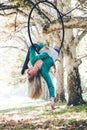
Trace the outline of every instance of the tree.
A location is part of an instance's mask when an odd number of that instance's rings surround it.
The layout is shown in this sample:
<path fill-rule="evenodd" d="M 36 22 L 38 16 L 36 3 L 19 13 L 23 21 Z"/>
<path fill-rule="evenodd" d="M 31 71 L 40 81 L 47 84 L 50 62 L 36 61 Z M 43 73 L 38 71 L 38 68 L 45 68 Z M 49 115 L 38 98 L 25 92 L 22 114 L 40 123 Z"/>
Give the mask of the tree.
<path fill-rule="evenodd" d="M 82 95 L 82 91 L 80 79 L 78 68 L 79 64 L 80 66 L 81 61 L 77 60 L 76 57 L 76 46 L 77 44 L 75 43 L 75 39 L 77 39 L 77 36 L 75 36 L 74 40 L 73 38 L 74 36 L 72 30 L 70 29 L 71 30 L 66 30 L 65 33 L 65 42 L 64 46 L 65 50 L 65 59 L 66 63 L 67 75 L 67 79 L 68 95 L 68 103 L 66 104 L 70 105 L 72 104 L 75 105 L 81 104 L 86 102 L 83 101 Z M 66 9 L 67 11 L 67 6 Z M 70 2 L 69 0 L 68 2 Z M 80 36 L 81 38 L 81 35 Z M 79 44 L 79 41 L 78 42 Z"/>
<path fill-rule="evenodd" d="M 78 69 L 78 67 L 80 63 L 81 62 L 76 59 L 76 46 L 79 42 L 87 33 L 87 20 L 86 16 L 87 12 L 87 8 L 85 8 L 85 7 L 87 3 L 84 4 L 84 3 L 80 1 L 80 2 L 82 5 L 76 7 L 80 10 L 82 10 L 84 17 L 73 17 L 74 13 L 72 16 L 65 17 L 64 13 L 63 16 L 65 28 L 65 39 L 63 51 L 63 55 L 66 60 L 64 61 L 66 61 L 67 79 L 67 86 L 69 91 L 68 92 L 68 105 L 74 104 L 73 105 L 79 104 L 83 102 L 84 103 L 83 99 L 82 98 L 82 91 L 81 87 L 79 74 Z M 15 1 L 11 1 L 11 4 L 14 2 L 16 2 L 15 5 L 10 5 L 1 4 L 0 7 L 0 12 L 2 16 L 5 16 L 13 14 L 15 15 L 15 19 L 13 23 L 12 22 L 12 27 L 15 27 L 14 30 L 18 35 L 18 32 L 21 32 L 25 25 L 26 26 L 27 26 L 27 22 L 21 22 L 22 20 L 17 22 L 18 18 L 18 15 L 20 15 L 24 17 L 28 18 L 28 14 L 31 8 L 31 6 L 37 1 L 31 2 L 33 1 L 25 1 L 26 4 L 27 2 L 26 8 L 24 8 L 24 4 L 23 1 L 19 1 L 19 2 L 16 0 Z M 54 41 L 54 39 L 57 39 L 58 41 L 58 35 L 55 35 L 56 38 L 54 38 L 54 31 L 56 34 L 56 30 L 61 30 L 61 24 L 56 21 L 51 22 L 53 23 L 46 23 L 47 25 L 45 30 L 43 26 L 43 32 L 46 37 L 46 35 L 48 32 L 50 36 L 49 39 L 47 36 L 45 41 L 49 43 L 50 42 Z M 70 10 L 66 10 L 68 9 L 71 9 L 71 1 L 69 0 L 68 1 L 64 0 L 64 1 L 62 0 L 63 12 L 65 13 Z M 39 36 L 41 32 L 40 31 L 42 30 L 39 27 L 41 27 L 41 23 L 39 22 L 38 21 L 38 17 L 35 21 L 35 28 L 37 29 L 37 26 L 39 28 L 37 31 L 38 33 L 37 35 Z M 74 36 L 73 33 L 73 28 L 80 28 L 77 34 L 77 35 Z M 11 10 L 7 12 L 9 13 L 6 13 L 6 10 Z M 40 22 L 42 17 L 40 14 Z M 21 36 L 25 35 L 23 31 L 23 35 L 21 35 Z M 54 1 L 55 3 L 58 1 Z M 76 98 L 76 102 L 74 102 L 75 100 Z M 34 33 L 33 30 L 32 33 Z M 67 5 L 68 7 L 65 6 Z M 50 17 L 50 12 L 49 15 Z M 28 8 L 28 12 L 27 10 Z M 15 9 L 15 13 L 14 11 Z M 32 20 L 33 22 L 33 19 Z M 11 26 L 10 27 L 11 29 Z M 27 32 L 27 29 L 26 30 Z M 67 30 L 68 29 L 70 30 Z M 35 40 L 35 37 L 34 38 Z"/>
<path fill-rule="evenodd" d="M 61 52 L 60 57 L 60 59 L 58 63 L 57 61 L 56 70 L 56 88 L 57 86 L 56 91 L 56 99 L 55 100 L 59 102 L 63 102 L 66 101 L 65 97 L 64 84 L 64 69 L 63 60 L 64 62 L 63 57 L 63 52 Z"/>
<path fill-rule="evenodd" d="M 66 41 L 66 46 L 68 46 L 67 51 L 66 49 L 65 59 L 66 63 L 67 77 L 67 82 L 68 96 L 68 103 L 66 104 L 71 105 L 71 104 L 75 105 L 85 103 L 82 98 L 82 91 L 80 79 L 78 68 L 81 62 L 81 61 L 74 58 L 75 53 L 76 55 L 75 49 L 76 51 L 76 47 L 73 45 L 76 43 L 72 42 L 74 43 L 71 43 L 68 41 Z M 71 32 L 69 32 L 68 37 L 70 33 Z M 68 38 L 65 39 L 69 40 Z M 71 44 L 71 46 L 69 45 Z"/>
<path fill-rule="evenodd" d="M 76 46 L 79 42 L 85 35 L 86 33 L 87 35 L 87 29 L 86 31 L 87 25 L 87 20 L 86 22 L 87 18 L 85 17 L 73 17 L 72 19 L 72 16 L 68 16 L 67 18 L 64 18 L 64 23 L 65 27 L 64 25 L 66 31 L 65 32 L 65 37 L 64 52 L 63 50 L 66 63 L 67 77 L 68 96 L 68 103 L 66 104 L 71 105 L 71 104 L 75 105 L 85 103 L 83 100 L 82 95 L 82 91 L 80 79 L 78 68 L 79 64 L 80 66 L 80 61 L 76 60 Z M 50 24 L 50 25 L 48 24 L 47 28 L 46 28 L 42 31 L 45 33 L 50 33 L 59 29 L 60 31 L 61 29 L 61 24 L 56 21 L 55 22 Z M 82 29 L 82 33 L 83 34 L 79 35 L 79 39 L 78 37 L 78 34 L 74 37 L 73 33 L 71 29 L 75 29 L 73 28 L 84 28 Z M 62 1 L 64 5 L 66 4 L 70 5 L 70 2 L 72 1 L 64 1 L 64 2 Z M 64 6 L 64 11 L 67 11 L 67 7 Z M 85 11 L 85 10 L 82 6 L 82 10 Z M 67 30 L 68 29 L 70 30 Z"/>

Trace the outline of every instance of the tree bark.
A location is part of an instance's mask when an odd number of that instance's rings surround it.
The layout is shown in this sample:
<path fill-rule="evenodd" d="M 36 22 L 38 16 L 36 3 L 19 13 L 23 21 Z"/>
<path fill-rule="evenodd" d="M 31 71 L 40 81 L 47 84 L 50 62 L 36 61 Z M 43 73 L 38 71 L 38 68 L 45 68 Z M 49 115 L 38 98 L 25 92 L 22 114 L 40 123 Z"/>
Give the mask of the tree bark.
<path fill-rule="evenodd" d="M 85 28 L 86 30 L 87 26 L 87 17 L 67 17 L 69 18 L 64 18 L 64 28 L 67 29 L 80 28 Z M 49 23 L 44 27 L 43 28 L 43 33 L 46 33 L 47 34 L 57 30 L 61 30 L 62 28 L 61 23 L 57 20 L 55 21 L 51 22 L 53 23 Z"/>
<path fill-rule="evenodd" d="M 56 96 L 55 101 L 58 102 L 56 101 L 61 102 L 65 102 L 66 101 L 65 97 L 64 88 L 64 75 L 63 71 L 64 73 L 63 62 L 63 53 L 61 53 L 60 56 L 60 60 L 57 64 L 56 67 L 57 65 L 56 70 Z"/>
<path fill-rule="evenodd" d="M 76 61 L 78 62 L 74 62 L 74 63 L 71 70 L 69 70 L 68 75 L 67 81 L 68 83 L 68 101 L 67 105 L 72 105 L 73 104 L 74 105 L 85 104 L 85 102 L 82 97 L 82 91 L 80 78 L 78 68 L 79 63 L 80 65 L 80 61 Z"/>
<path fill-rule="evenodd" d="M 81 18 L 77 18 L 76 20 L 74 19 L 73 18 L 71 22 L 71 18 L 67 23 L 66 26 L 70 27 L 70 29 L 66 30 L 65 33 L 65 39 L 64 48 L 65 52 L 64 50 L 65 58 L 66 67 L 67 75 L 67 82 L 68 98 L 67 105 L 76 105 L 80 104 L 85 103 L 82 98 L 82 92 L 80 78 L 78 68 L 80 64 L 80 61 L 78 60 L 76 60 L 76 46 L 75 42 L 73 38 L 74 37 L 73 33 L 73 29 L 72 31 L 71 27 L 75 28 L 77 27 L 82 28 L 87 27 L 87 21 L 84 27 L 83 26 L 84 21 L 85 23 L 85 17 L 83 22 L 83 20 L 82 20 L 83 18 L 79 19 Z M 64 3 L 67 2 L 71 5 L 71 1 L 69 0 L 65 1 L 67 0 L 65 0 Z M 65 11 L 66 12 L 67 12 L 69 8 L 68 7 L 64 7 Z M 80 26 L 77 25 L 80 24 Z M 79 44 L 79 41 L 78 42 Z"/>
<path fill-rule="evenodd" d="M 72 105 L 85 104 L 85 102 L 82 97 L 82 91 L 80 78 L 78 68 L 81 62 L 80 60 L 76 60 L 76 46 L 75 48 L 74 43 L 71 43 L 71 45 L 68 45 L 68 43 L 71 38 L 72 34 L 72 33 L 71 31 L 71 35 L 69 38 L 70 30 L 69 33 L 67 29 L 67 31 L 68 35 L 65 37 L 69 37 L 66 39 L 66 43 L 67 45 L 65 45 L 67 49 L 66 48 L 65 59 L 66 63 L 67 77 L 67 82 L 68 98 L 67 105 Z"/>

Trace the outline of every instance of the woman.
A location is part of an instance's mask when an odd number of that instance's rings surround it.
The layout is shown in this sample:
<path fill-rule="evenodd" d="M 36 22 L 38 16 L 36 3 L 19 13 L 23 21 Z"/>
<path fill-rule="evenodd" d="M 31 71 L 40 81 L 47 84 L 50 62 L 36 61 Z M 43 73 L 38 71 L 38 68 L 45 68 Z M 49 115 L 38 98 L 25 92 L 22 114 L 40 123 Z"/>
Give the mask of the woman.
<path fill-rule="evenodd" d="M 33 66 L 32 69 L 28 70 L 28 77 L 29 79 L 36 75 L 38 75 L 36 74 L 40 71 L 41 74 L 45 81 L 46 81 L 48 88 L 51 101 L 51 107 L 53 111 L 55 108 L 54 98 L 55 96 L 55 91 L 53 83 L 49 73 L 50 68 L 53 66 L 54 66 L 56 60 L 58 59 L 59 49 L 57 46 L 53 48 L 51 47 L 49 47 L 45 44 L 34 44 L 35 48 L 39 51 L 39 54 L 37 54 L 33 46 L 31 45 L 29 49 L 30 52 L 29 57 L 30 61 Z"/>

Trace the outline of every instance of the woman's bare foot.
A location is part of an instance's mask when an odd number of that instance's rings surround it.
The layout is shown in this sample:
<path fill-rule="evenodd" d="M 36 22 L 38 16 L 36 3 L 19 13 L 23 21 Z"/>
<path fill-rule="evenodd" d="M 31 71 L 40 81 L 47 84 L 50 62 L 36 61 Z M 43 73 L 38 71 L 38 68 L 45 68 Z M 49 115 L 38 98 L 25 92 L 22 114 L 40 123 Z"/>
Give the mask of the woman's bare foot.
<path fill-rule="evenodd" d="M 51 97 L 51 109 L 53 110 L 57 109 L 55 107 L 54 97 Z"/>

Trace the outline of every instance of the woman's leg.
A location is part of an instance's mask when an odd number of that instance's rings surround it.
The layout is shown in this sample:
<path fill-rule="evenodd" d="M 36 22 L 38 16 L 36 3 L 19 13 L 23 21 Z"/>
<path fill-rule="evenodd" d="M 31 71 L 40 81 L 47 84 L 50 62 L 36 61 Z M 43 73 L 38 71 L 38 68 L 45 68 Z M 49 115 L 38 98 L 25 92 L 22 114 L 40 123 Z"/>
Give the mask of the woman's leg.
<path fill-rule="evenodd" d="M 43 63 L 40 71 L 42 76 L 45 80 L 47 84 L 49 91 L 50 97 L 54 97 L 54 86 L 52 80 L 48 71 L 50 68 L 48 68 L 47 63 L 46 65 L 44 61 Z M 47 60 L 47 62 L 48 62 L 48 61 Z"/>
<path fill-rule="evenodd" d="M 30 61 L 33 66 L 32 68 L 28 69 L 27 74 L 28 72 L 28 79 L 32 78 L 32 77 L 37 75 L 38 72 L 41 68 L 43 62 L 42 59 L 44 59 L 49 56 L 48 55 L 47 53 L 42 53 L 37 55 L 36 51 L 34 49 L 32 45 L 30 48 L 30 53 L 29 58 L 30 56 Z"/>
<path fill-rule="evenodd" d="M 54 104 L 55 90 L 52 80 L 50 76 L 49 71 L 50 69 L 53 65 L 54 64 L 52 59 L 50 58 L 46 58 L 48 59 L 45 59 L 43 63 L 40 71 L 42 76 L 46 82 L 48 87 L 49 93 L 51 100 L 51 106 L 52 110 L 55 109 Z"/>
<path fill-rule="evenodd" d="M 45 53 L 37 54 L 32 45 L 30 48 L 30 55 L 29 56 L 31 64 L 34 66 L 35 62 L 38 60 L 42 59 L 43 60 L 49 56 L 47 53 Z"/>

